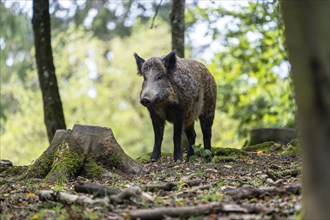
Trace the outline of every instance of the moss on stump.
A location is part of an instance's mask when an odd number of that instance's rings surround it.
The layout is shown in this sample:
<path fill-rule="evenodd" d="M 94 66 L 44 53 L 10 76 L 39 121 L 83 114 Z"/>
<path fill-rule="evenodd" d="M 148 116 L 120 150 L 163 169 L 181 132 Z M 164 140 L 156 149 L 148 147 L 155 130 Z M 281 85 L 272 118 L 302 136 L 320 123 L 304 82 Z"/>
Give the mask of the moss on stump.
<path fill-rule="evenodd" d="M 74 125 L 73 130 L 58 130 L 55 135 L 50 145 L 47 149 L 28 170 L 25 174 L 23 178 L 44 178 L 48 181 L 53 182 L 64 182 L 79 175 L 96 178 L 100 177 L 104 174 L 109 173 L 110 170 L 116 169 L 123 173 L 136 174 L 143 172 L 143 166 L 134 160 L 126 154 L 117 142 L 110 128 L 96 126 L 78 125 Z"/>

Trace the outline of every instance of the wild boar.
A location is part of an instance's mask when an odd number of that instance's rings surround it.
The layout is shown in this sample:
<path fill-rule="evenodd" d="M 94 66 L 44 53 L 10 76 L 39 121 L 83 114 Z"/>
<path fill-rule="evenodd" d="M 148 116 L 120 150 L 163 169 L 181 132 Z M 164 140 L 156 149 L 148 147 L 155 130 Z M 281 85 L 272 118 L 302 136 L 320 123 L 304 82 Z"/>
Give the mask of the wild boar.
<path fill-rule="evenodd" d="M 181 147 L 181 134 L 184 129 L 189 144 L 187 154 L 187 161 L 194 153 L 193 146 L 195 143 L 196 134 L 194 128 L 194 122 L 199 119 L 203 135 L 204 149 L 211 150 L 211 145 L 212 127 L 214 118 L 216 103 L 216 84 L 214 78 L 205 66 L 201 63 L 197 61 L 189 59 L 179 58 L 174 50 L 164 57 L 155 57 L 145 60 L 135 53 L 134 54 L 139 75 L 143 76 L 144 79 L 140 96 L 140 103 L 148 109 L 152 122 L 154 133 L 154 146 L 151 158 L 152 161 L 157 161 L 161 156 L 161 147 L 163 138 L 165 122 L 167 121 L 174 124 L 174 133 L 173 137 L 174 147 L 174 161 L 182 161 L 183 153 Z"/>

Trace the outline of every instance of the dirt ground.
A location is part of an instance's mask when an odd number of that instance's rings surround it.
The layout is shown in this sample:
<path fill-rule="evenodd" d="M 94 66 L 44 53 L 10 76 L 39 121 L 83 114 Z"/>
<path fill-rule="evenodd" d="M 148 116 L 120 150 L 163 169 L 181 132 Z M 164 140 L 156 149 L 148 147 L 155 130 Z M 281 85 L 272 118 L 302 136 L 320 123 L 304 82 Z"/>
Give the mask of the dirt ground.
<path fill-rule="evenodd" d="M 216 151 L 212 163 L 205 163 L 201 157 L 196 157 L 190 162 L 174 163 L 171 156 L 163 155 L 160 162 L 150 162 L 140 158 L 145 168 L 146 172 L 140 175 L 126 175 L 118 173 L 109 174 L 100 180 L 92 180 L 81 177 L 64 184 L 55 184 L 39 179 L 17 180 L 18 173 L 12 173 L 4 171 L 0 172 L 0 219 L 136 219 L 263 219 L 294 219 L 300 215 L 302 198 L 300 182 L 301 174 L 301 157 L 297 154 L 283 154 L 283 148 L 273 147 L 265 149 L 261 147 L 250 151 Z M 95 188 L 113 190 L 109 191 L 88 193 L 77 192 L 76 185 L 87 185 Z M 52 193 L 47 197 L 41 193 Z"/>

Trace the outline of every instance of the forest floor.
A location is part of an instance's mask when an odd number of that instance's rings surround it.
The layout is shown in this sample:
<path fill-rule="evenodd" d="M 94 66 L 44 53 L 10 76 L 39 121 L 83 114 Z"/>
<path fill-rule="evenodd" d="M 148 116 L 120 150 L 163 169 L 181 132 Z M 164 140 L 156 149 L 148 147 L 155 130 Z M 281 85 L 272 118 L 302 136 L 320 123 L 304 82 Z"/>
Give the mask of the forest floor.
<path fill-rule="evenodd" d="M 282 148 L 277 145 L 271 144 L 270 148 L 254 148 L 249 151 L 243 151 L 232 149 L 228 151 L 223 149 L 215 152 L 215 156 L 212 163 L 205 163 L 202 158 L 196 157 L 190 162 L 175 163 L 169 155 L 163 155 L 161 161 L 152 163 L 140 158 L 147 172 L 140 175 L 133 175 L 115 174 L 106 176 L 100 180 L 95 180 L 79 177 L 73 181 L 63 184 L 55 184 L 38 179 L 31 179 L 13 182 L 15 174 L 4 171 L 0 172 L 0 219 L 135 219 L 263 219 L 294 219 L 300 215 L 302 198 L 300 181 L 301 177 L 301 158 L 295 150 Z M 79 186 L 87 186 L 87 194 L 79 190 Z"/>

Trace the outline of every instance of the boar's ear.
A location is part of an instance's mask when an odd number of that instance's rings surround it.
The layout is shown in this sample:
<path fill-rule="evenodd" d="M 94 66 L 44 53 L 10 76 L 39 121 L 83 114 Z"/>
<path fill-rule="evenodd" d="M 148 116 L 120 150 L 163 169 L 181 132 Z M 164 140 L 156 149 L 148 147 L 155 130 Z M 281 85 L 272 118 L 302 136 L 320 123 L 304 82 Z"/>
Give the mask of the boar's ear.
<path fill-rule="evenodd" d="M 141 75 L 142 75 L 142 66 L 145 61 L 144 59 L 140 57 L 137 53 L 134 53 L 134 55 L 138 69 L 138 74 Z"/>
<path fill-rule="evenodd" d="M 162 61 L 164 64 L 165 68 L 166 68 L 168 73 L 174 72 L 176 68 L 176 50 L 174 50 L 171 52 L 163 58 L 162 57 Z"/>

